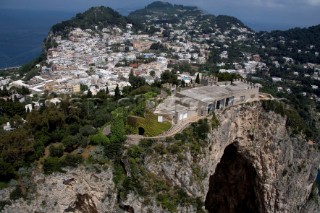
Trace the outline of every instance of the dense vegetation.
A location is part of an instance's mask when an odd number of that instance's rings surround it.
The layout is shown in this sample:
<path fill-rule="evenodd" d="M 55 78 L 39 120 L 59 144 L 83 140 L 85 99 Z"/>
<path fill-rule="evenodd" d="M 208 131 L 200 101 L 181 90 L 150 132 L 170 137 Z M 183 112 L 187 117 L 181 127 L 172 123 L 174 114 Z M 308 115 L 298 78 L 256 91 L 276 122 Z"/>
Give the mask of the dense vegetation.
<path fill-rule="evenodd" d="M 24 105 L 18 101 L 9 99 L 7 101 L 0 99 L 1 103 L 0 118 L 1 124 L 9 121 L 13 130 L 5 132 L 1 128 L 0 147 L 0 165 L 1 169 L 0 182 L 7 182 L 14 178 L 19 178 L 19 169 L 23 167 L 28 167 L 32 165 L 37 161 L 43 164 L 44 172 L 49 173 L 56 171 L 61 171 L 61 168 L 67 166 L 76 166 L 84 160 L 90 160 L 82 154 L 88 145 L 105 147 L 105 155 L 109 160 L 121 155 L 123 143 L 125 139 L 127 122 L 127 117 L 144 111 L 146 101 L 155 96 L 160 90 L 156 87 L 145 88 L 131 89 L 127 95 L 118 100 L 102 91 L 95 96 L 89 97 L 87 95 L 81 96 L 65 97 L 61 96 L 61 102 L 58 106 L 52 105 L 46 105 L 40 101 L 40 108 L 31 111 L 25 109 Z M 103 130 L 106 125 L 111 125 L 111 134 L 107 136 L 103 134 Z M 2 97 L 7 97 L 10 92 L 1 90 L 0 93 Z M 38 100 L 37 96 L 35 99 L 30 98 L 26 103 Z M 45 149 L 49 149 L 49 156 L 45 156 Z M 152 93 L 140 96 L 139 95 L 150 91 Z M 55 96 L 43 97 L 49 99 Z M 21 93 L 25 90 L 21 89 Z M 27 90 L 24 94 L 28 94 Z"/>
<path fill-rule="evenodd" d="M 193 7 L 180 5 L 173 5 L 169 3 L 165 2 L 157 1 L 150 4 L 143 9 L 137 10 L 131 13 L 130 13 L 128 17 L 134 20 L 141 22 L 145 21 L 147 16 L 153 15 L 155 14 L 159 14 L 163 15 L 161 20 L 157 20 L 156 23 L 177 23 L 179 20 L 179 16 L 186 16 L 199 15 L 202 13 L 197 7 Z"/>
<path fill-rule="evenodd" d="M 89 29 L 95 30 L 96 25 L 100 31 L 103 28 L 107 28 L 115 26 L 119 27 L 123 29 L 125 28 L 127 24 L 133 24 L 134 29 L 143 29 L 141 25 L 130 19 L 119 14 L 119 13 L 108 7 L 99 6 L 101 7 L 93 7 L 83 13 L 78 13 L 75 17 L 70 20 L 62 22 L 51 27 L 51 31 L 55 34 L 59 34 L 65 36 L 70 32 L 70 30 L 74 28 Z"/>
<path fill-rule="evenodd" d="M 257 37 L 262 45 L 266 46 L 265 52 L 274 55 L 283 56 L 292 58 L 299 63 L 308 63 L 306 62 L 315 63 L 320 63 L 320 57 L 315 56 L 315 51 L 319 51 L 320 47 L 320 43 L 319 39 L 320 35 L 320 25 L 316 25 L 318 26 L 314 26 L 307 28 L 296 28 L 285 31 L 273 31 L 269 33 L 263 32 L 258 33 Z M 273 47 L 277 49 L 271 50 L 270 48 Z"/>

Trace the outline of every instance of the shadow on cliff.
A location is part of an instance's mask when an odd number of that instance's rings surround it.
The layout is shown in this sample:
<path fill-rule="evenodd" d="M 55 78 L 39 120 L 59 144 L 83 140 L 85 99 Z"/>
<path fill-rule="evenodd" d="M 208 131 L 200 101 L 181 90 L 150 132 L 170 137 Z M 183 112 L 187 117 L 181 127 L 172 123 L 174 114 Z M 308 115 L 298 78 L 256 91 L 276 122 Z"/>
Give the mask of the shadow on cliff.
<path fill-rule="evenodd" d="M 263 203 L 260 198 L 262 197 L 261 191 L 259 187 L 256 171 L 252 165 L 238 150 L 236 143 L 234 143 L 226 147 L 226 148 L 219 164 L 217 165 L 215 173 L 210 177 L 209 186 L 209 190 L 206 197 L 205 206 L 209 213 L 249 213 L 253 212 L 255 213 L 264 212 L 264 208 Z"/>

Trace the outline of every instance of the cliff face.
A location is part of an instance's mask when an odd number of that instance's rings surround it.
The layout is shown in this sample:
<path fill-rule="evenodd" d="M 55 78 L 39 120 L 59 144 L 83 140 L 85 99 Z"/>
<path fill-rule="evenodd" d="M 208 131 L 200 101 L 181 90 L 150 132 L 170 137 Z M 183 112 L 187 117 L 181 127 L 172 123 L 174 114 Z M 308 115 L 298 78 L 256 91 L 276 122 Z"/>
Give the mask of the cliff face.
<path fill-rule="evenodd" d="M 241 106 L 234 106 L 219 115 L 220 126 L 210 132 L 206 144 L 201 147 L 189 146 L 180 146 L 180 151 L 173 154 L 152 152 L 154 154 L 147 154 L 143 159 L 143 169 L 156 176 L 162 178 L 172 187 L 178 187 L 182 189 L 191 197 L 199 197 L 204 204 L 202 210 L 206 209 L 210 212 L 319 212 L 320 208 L 317 202 L 318 198 L 314 196 L 310 196 L 315 179 L 320 157 L 315 145 L 311 145 L 301 136 L 292 136 L 285 127 L 286 119 L 272 112 L 265 112 L 259 103 L 254 103 Z M 126 198 L 121 200 L 117 199 L 116 190 L 112 180 L 111 168 L 99 171 L 87 171 L 82 167 L 63 174 L 58 174 L 47 176 L 39 175 L 35 177 L 37 187 L 31 202 L 19 200 L 10 205 L 5 207 L 5 212 L 27 212 L 31 211 L 46 212 L 116 212 L 120 209 L 127 212 L 168 212 L 168 209 L 159 204 L 156 192 L 147 198 L 131 191 Z M 181 212 L 198 212 L 194 204 L 185 203 L 178 206 L 174 211 Z M 172 143 L 162 143 L 168 148 Z M 3 198 L 8 197 L 4 191 L 2 191 Z M 194 149 L 201 150 L 195 153 Z M 145 183 L 146 179 L 140 181 Z"/>
<path fill-rule="evenodd" d="M 310 144 L 301 136 L 290 136 L 286 126 L 286 119 L 272 112 L 266 113 L 259 103 L 232 107 L 220 115 L 220 127 L 210 132 L 208 144 L 199 155 L 193 157 L 189 150 L 185 153 L 186 159 L 181 162 L 174 156 L 164 156 L 156 158 L 151 158 L 146 161 L 147 168 L 158 175 L 162 175 L 183 188 L 193 196 L 200 196 L 205 202 L 206 209 L 210 212 L 253 212 L 300 212 L 308 200 L 316 175 L 320 157 L 315 146 Z M 316 204 L 311 206 L 320 209 Z M 197 170 L 193 169 L 198 166 Z"/>
<path fill-rule="evenodd" d="M 229 199 L 228 203 L 236 208 L 245 210 L 241 212 L 247 212 L 245 208 L 256 208 L 256 212 L 299 212 L 308 199 L 316 176 L 317 167 L 319 166 L 319 155 L 316 149 L 300 136 L 290 136 L 285 126 L 286 119 L 272 112 L 266 113 L 259 104 L 252 104 L 252 105 L 233 107 L 221 116 L 221 126 L 211 136 L 212 144 L 210 149 L 206 151 L 207 161 L 209 166 L 210 184 L 205 185 L 210 187 L 207 197 L 206 207 L 210 208 L 215 203 L 222 199 L 221 196 L 215 199 L 210 203 L 212 196 L 217 196 L 210 193 L 217 182 L 224 186 L 229 184 L 239 191 L 235 194 L 234 190 L 227 195 L 232 196 L 236 196 L 236 200 Z M 257 202 L 250 202 L 253 206 L 243 203 L 245 200 L 241 199 L 241 194 L 248 193 L 247 198 Z M 219 169 L 218 161 L 231 169 L 226 171 Z M 231 145 L 233 148 L 233 153 L 227 152 Z M 250 184 L 245 188 L 241 188 L 244 184 Z M 229 209 L 229 212 L 240 212 Z M 253 192 L 247 191 L 253 188 Z M 219 205 L 213 209 L 219 209 Z M 229 174 L 232 178 L 227 179 Z M 232 186 L 232 184 L 237 184 L 237 186 Z M 227 189 L 220 193 L 225 193 Z M 229 156 L 229 159 L 223 159 Z"/>
<path fill-rule="evenodd" d="M 34 187 L 34 192 L 29 194 L 26 200 L 20 199 L 12 202 L 12 205 L 5 206 L 3 212 L 14 213 L 39 212 L 88 212 L 92 213 L 105 212 L 113 212 L 117 208 L 116 190 L 115 190 L 112 178 L 112 170 L 109 168 L 95 168 L 87 169 L 83 167 L 71 170 L 67 170 L 66 173 L 59 173 L 47 176 L 42 174 L 36 175 L 33 179 Z M 1 197 L 2 200 L 8 200 L 11 189 L 7 190 L 2 190 Z"/>

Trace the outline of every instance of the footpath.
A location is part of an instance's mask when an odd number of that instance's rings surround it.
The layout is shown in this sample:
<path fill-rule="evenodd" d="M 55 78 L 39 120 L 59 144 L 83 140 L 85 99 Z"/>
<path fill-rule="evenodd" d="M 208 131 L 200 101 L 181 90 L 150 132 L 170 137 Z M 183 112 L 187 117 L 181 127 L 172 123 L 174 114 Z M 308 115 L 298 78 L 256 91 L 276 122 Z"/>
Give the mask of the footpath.
<path fill-rule="evenodd" d="M 178 124 L 173 125 L 170 129 L 158 136 L 151 137 L 147 137 L 142 135 L 127 135 L 126 145 L 138 145 L 139 141 L 142 139 L 151 139 L 155 140 L 160 139 L 164 139 L 164 138 L 173 136 L 176 134 L 181 132 L 186 128 L 192 123 L 199 121 L 201 119 L 205 118 L 205 116 L 194 116 L 194 117 L 187 119 Z"/>

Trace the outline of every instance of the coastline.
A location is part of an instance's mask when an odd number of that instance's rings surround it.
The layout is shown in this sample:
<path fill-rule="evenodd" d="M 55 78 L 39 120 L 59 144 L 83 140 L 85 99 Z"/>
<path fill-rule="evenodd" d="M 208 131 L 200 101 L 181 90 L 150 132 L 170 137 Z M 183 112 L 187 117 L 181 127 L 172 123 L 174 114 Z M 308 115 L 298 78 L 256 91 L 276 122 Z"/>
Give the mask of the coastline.
<path fill-rule="evenodd" d="M 22 65 L 18 66 L 14 66 L 10 67 L 0 68 L 0 72 L 3 71 L 11 70 L 15 70 L 19 69 Z"/>

